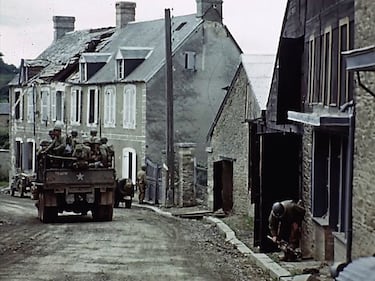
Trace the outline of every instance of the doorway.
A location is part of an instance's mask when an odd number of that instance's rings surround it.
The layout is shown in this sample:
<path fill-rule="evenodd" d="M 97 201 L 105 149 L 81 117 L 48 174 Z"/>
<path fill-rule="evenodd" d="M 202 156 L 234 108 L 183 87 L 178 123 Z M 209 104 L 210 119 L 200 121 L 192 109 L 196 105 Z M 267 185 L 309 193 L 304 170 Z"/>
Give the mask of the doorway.
<path fill-rule="evenodd" d="M 229 213 L 233 207 L 233 161 L 227 160 L 223 160 L 214 162 L 214 198 L 213 211 L 218 211 L 216 210 L 222 209 L 225 213 Z"/>

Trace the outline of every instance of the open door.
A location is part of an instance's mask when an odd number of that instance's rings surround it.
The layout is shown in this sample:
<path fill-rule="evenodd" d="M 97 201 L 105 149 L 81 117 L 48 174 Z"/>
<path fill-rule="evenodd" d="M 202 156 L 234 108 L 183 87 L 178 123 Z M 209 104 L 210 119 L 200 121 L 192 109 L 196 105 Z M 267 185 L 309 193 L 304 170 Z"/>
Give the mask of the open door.
<path fill-rule="evenodd" d="M 214 208 L 213 212 L 222 208 L 225 213 L 229 213 L 233 207 L 233 162 L 229 160 L 223 160 L 214 163 Z"/>

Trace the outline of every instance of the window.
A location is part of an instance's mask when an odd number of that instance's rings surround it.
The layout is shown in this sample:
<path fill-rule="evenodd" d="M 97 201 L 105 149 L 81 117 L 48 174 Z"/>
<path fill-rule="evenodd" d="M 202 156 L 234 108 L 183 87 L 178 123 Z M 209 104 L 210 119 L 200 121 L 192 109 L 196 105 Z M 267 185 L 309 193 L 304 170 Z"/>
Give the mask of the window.
<path fill-rule="evenodd" d="M 118 59 L 117 62 L 117 73 L 118 79 L 122 79 L 125 78 L 124 70 L 125 68 L 125 60 L 123 59 Z"/>
<path fill-rule="evenodd" d="M 72 124 L 77 125 L 81 123 L 81 110 L 82 102 L 81 104 L 82 96 L 82 92 L 81 88 L 73 87 L 71 91 L 71 97 L 70 116 L 70 120 Z"/>
<path fill-rule="evenodd" d="M 33 88 L 29 88 L 27 91 L 27 122 L 29 123 L 33 123 L 34 121 L 34 110 L 35 100 Z"/>
<path fill-rule="evenodd" d="M 41 122 L 47 124 L 50 119 L 50 93 L 48 88 L 42 88 L 41 91 Z"/>
<path fill-rule="evenodd" d="M 327 27 L 323 36 L 322 47 L 323 47 L 322 52 L 322 77 L 321 100 L 324 105 L 328 105 L 330 99 L 331 89 L 331 79 L 332 47 L 332 36 L 331 27 Z"/>
<path fill-rule="evenodd" d="M 98 112 L 99 108 L 98 103 L 98 90 L 95 88 L 89 88 L 88 95 L 88 108 L 87 112 L 88 112 L 87 120 L 87 124 L 90 125 L 95 125 L 97 124 Z"/>
<path fill-rule="evenodd" d="M 80 81 L 85 82 L 83 81 L 87 81 L 87 64 L 85 63 L 80 63 Z"/>
<path fill-rule="evenodd" d="M 15 168 L 17 169 L 21 169 L 22 167 L 22 140 L 16 138 L 15 145 Z"/>
<path fill-rule="evenodd" d="M 135 85 L 126 85 L 124 89 L 123 106 L 123 127 L 129 129 L 134 129 L 136 124 L 136 89 Z"/>
<path fill-rule="evenodd" d="M 189 52 L 185 52 L 185 59 L 184 66 L 185 64 L 185 69 L 192 70 L 196 70 L 196 56 L 195 52 L 193 52 L 187 51 Z"/>
<path fill-rule="evenodd" d="M 341 54 L 344 51 L 349 50 L 349 18 L 345 18 L 339 21 L 339 37 L 338 72 L 338 81 L 339 105 L 346 103 L 349 99 L 349 75 L 345 68 L 345 65 L 343 57 Z"/>
<path fill-rule="evenodd" d="M 330 134 L 323 132 L 314 132 L 314 146 L 313 169 L 313 202 L 312 206 L 313 216 L 323 218 L 329 223 L 333 230 L 337 231 L 344 232 L 345 228 L 345 214 L 346 204 L 345 195 L 346 185 L 345 178 L 346 180 L 347 144 L 347 138 L 343 136 Z"/>
<path fill-rule="evenodd" d="M 16 90 L 15 93 L 15 100 L 14 111 L 14 115 L 16 120 L 22 120 L 22 114 L 23 102 L 23 97 L 21 93 L 21 90 Z"/>
<path fill-rule="evenodd" d="M 63 91 L 57 91 L 53 93 L 51 97 L 51 117 L 53 121 L 59 121 L 63 122 L 63 118 L 64 118 L 63 114 L 64 110 Z"/>
<path fill-rule="evenodd" d="M 23 155 L 24 155 L 23 159 L 24 161 L 23 166 L 23 170 L 28 171 L 34 171 L 34 161 L 35 149 L 35 145 L 33 140 L 27 140 L 26 144 L 25 142 L 23 149 L 24 147 Z"/>
<path fill-rule="evenodd" d="M 314 94 L 314 86 L 315 80 L 314 82 L 315 76 L 314 77 L 315 65 L 315 41 L 314 36 L 311 36 L 309 41 L 308 44 L 308 92 L 307 99 L 308 97 L 308 102 L 311 103 L 313 102 Z"/>
<path fill-rule="evenodd" d="M 104 100 L 104 126 L 107 127 L 115 127 L 116 115 L 116 101 L 115 88 L 111 87 L 109 87 L 105 89 Z"/>

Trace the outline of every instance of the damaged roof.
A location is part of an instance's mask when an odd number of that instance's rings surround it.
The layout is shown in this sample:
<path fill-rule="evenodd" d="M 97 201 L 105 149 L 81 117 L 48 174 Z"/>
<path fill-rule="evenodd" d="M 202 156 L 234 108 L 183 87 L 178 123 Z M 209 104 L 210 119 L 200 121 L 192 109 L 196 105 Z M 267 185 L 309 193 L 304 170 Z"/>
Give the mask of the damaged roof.
<path fill-rule="evenodd" d="M 165 63 L 165 19 L 159 19 L 157 20 L 138 22 L 131 22 L 122 28 L 111 27 L 96 29 L 73 31 L 67 33 L 62 37 L 54 42 L 34 60 L 25 60 L 25 66 L 32 67 L 37 66 L 43 69 L 28 82 L 42 79 L 44 82 L 56 81 L 64 81 L 74 83 L 97 84 L 118 81 L 114 78 L 116 71 L 116 58 L 131 59 L 141 59 L 145 60 L 120 82 L 148 81 Z M 181 45 L 197 28 L 204 21 L 193 14 L 189 15 L 179 16 L 172 18 L 172 52 L 176 51 Z M 103 61 L 104 57 L 105 65 L 100 69 L 87 81 L 83 82 L 79 81 L 79 73 L 78 62 L 89 62 Z M 13 79 L 12 84 L 18 84 L 18 76 Z"/>

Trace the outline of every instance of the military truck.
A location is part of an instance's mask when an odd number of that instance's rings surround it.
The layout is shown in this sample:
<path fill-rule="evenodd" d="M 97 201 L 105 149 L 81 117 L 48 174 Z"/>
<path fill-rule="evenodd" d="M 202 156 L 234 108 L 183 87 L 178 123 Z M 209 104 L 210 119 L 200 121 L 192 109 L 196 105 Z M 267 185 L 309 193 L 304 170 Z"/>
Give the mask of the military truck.
<path fill-rule="evenodd" d="M 67 157 L 47 155 L 43 155 L 38 161 L 37 176 L 32 188 L 33 196 L 37 200 L 36 204 L 39 219 L 44 223 L 55 222 L 59 213 L 66 211 L 86 215 L 90 210 L 95 221 L 111 221 L 113 215 L 114 191 L 116 184 L 114 168 L 94 167 L 88 166 L 84 168 L 78 168 L 73 164 L 77 159 L 73 157 Z"/>

